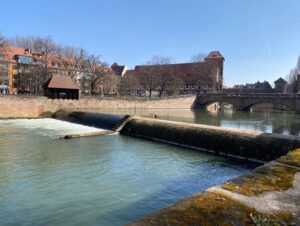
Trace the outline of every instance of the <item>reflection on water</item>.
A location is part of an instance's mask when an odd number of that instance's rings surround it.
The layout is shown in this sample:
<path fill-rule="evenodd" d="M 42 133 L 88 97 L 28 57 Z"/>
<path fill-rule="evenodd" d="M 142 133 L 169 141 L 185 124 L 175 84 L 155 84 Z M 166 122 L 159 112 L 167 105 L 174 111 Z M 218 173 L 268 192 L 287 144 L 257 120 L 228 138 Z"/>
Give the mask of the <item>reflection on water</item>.
<path fill-rule="evenodd" d="M 68 140 L 54 139 L 61 127 L 69 133 L 88 128 L 62 122 L 37 120 L 25 121 L 0 121 L 0 225 L 121 225 L 149 214 L 186 196 L 223 182 L 229 179 L 250 171 L 246 166 L 236 164 L 215 156 L 158 143 L 125 137 L 117 135 Z"/>
<path fill-rule="evenodd" d="M 186 122 L 210 125 L 232 128 L 237 128 L 249 130 L 253 130 L 271 133 L 275 133 L 295 135 L 300 135 L 300 114 L 296 114 L 288 112 L 241 112 L 228 110 L 226 111 L 218 111 L 212 112 L 205 110 L 179 109 L 85 109 L 85 111 L 101 112 L 115 114 L 127 114 L 144 116 L 149 117 L 153 117 L 154 113 L 158 118 L 163 119 Z"/>

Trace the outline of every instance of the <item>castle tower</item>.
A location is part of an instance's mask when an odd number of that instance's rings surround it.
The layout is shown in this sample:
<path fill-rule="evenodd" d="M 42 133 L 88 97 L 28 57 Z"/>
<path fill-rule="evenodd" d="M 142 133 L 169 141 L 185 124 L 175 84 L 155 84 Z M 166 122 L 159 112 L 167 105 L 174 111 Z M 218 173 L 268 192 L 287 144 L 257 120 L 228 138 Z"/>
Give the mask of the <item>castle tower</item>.
<path fill-rule="evenodd" d="M 209 53 L 205 59 L 205 62 L 211 65 L 211 67 L 213 67 L 215 82 L 216 83 L 214 88 L 216 92 L 221 92 L 223 87 L 223 66 L 225 59 L 221 54 L 219 51 L 213 51 Z"/>
<path fill-rule="evenodd" d="M 275 93 L 286 93 L 287 83 L 287 81 L 286 81 L 280 77 L 280 78 L 275 81 L 274 80 L 275 88 Z"/>

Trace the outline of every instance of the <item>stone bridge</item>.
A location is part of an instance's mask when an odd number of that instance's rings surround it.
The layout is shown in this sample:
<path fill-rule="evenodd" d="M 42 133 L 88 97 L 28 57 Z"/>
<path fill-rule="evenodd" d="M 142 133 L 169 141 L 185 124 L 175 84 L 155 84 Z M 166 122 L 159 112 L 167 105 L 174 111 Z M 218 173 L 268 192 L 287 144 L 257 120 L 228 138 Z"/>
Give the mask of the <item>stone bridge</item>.
<path fill-rule="evenodd" d="M 255 104 L 270 103 L 274 105 L 274 109 L 278 110 L 295 111 L 296 113 L 300 113 L 300 94 L 268 94 L 263 93 L 261 94 L 198 94 L 193 104 L 193 108 L 197 109 L 198 108 L 204 108 L 213 103 L 219 102 L 220 103 L 227 103 L 233 106 L 235 110 L 242 111 L 246 111 L 250 110 L 252 106 L 257 105 Z"/>

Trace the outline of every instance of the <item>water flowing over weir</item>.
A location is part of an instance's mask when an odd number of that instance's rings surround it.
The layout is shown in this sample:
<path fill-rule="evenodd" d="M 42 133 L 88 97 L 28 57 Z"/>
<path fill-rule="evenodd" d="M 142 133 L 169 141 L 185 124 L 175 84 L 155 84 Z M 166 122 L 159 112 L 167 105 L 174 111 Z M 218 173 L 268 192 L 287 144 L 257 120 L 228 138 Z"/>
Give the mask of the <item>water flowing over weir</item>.
<path fill-rule="evenodd" d="M 204 151 L 208 151 L 216 154 L 249 160 L 256 162 L 268 162 L 288 153 L 292 149 L 300 147 L 300 138 L 297 136 L 291 136 L 276 134 L 265 133 L 254 131 L 248 131 L 237 129 L 231 129 L 197 124 L 178 122 L 140 117 L 118 116 L 98 113 L 78 112 L 72 112 L 60 111 L 55 114 L 55 118 L 100 128 L 105 128 L 117 131 L 124 135 L 172 144 Z"/>
<path fill-rule="evenodd" d="M 54 118 L 62 120 L 80 124 L 97 128 L 111 130 L 117 130 L 119 126 L 121 126 L 124 121 L 125 120 L 126 120 L 128 116 L 105 114 L 100 113 L 84 112 L 69 112 L 65 111 L 61 110 L 63 111 L 59 111 L 54 114 Z"/>

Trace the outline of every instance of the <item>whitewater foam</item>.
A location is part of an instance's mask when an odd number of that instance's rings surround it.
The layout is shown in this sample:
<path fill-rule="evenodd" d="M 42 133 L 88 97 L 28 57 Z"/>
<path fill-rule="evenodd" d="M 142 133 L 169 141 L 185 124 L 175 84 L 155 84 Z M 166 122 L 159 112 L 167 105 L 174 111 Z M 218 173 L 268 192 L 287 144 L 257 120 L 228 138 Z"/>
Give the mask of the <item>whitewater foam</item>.
<path fill-rule="evenodd" d="M 62 136 L 67 134 L 85 132 L 91 132 L 104 131 L 104 129 L 100 129 L 92 127 L 86 126 L 54 119 L 16 119 L 12 120 L 0 120 L 0 127 L 4 127 L 9 126 L 7 127 L 21 128 L 25 128 L 29 130 L 33 130 L 40 134 L 44 136 L 53 137 L 57 137 Z"/>

